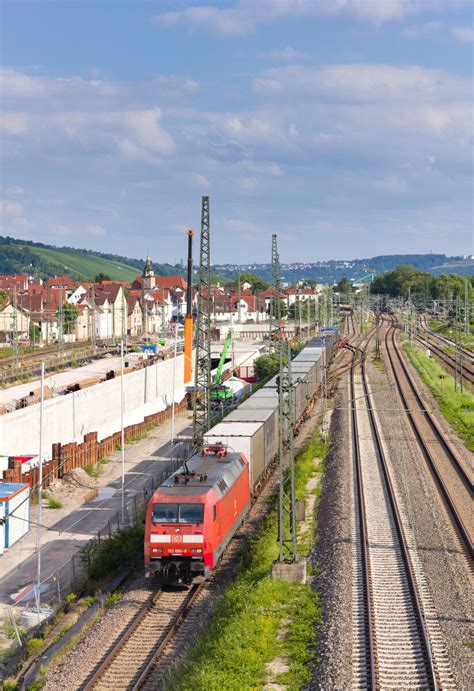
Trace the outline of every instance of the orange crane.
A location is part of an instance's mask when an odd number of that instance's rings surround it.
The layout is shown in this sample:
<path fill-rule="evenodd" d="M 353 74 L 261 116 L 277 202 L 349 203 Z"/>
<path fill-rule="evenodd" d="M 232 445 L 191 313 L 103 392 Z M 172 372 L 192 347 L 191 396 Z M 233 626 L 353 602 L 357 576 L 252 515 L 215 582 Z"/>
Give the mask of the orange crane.
<path fill-rule="evenodd" d="M 184 329 L 184 383 L 186 384 L 190 382 L 192 378 L 192 356 L 193 334 L 192 296 L 192 273 L 193 269 L 192 250 L 192 240 L 194 233 L 193 229 L 187 230 L 188 240 L 187 278 L 186 311 Z"/>

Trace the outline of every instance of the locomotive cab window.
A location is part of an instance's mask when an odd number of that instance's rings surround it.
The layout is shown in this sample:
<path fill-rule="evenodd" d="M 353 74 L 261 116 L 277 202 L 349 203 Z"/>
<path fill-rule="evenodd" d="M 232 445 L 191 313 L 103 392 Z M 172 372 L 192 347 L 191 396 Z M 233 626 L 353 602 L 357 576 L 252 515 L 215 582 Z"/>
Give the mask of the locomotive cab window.
<path fill-rule="evenodd" d="M 213 508 L 213 520 L 216 520 L 217 518 L 217 505 L 214 505 Z"/>
<path fill-rule="evenodd" d="M 153 509 L 152 520 L 153 524 L 168 523 L 178 523 L 178 504 L 158 503 L 153 504 Z"/>
<path fill-rule="evenodd" d="M 204 513 L 204 504 L 180 504 L 156 503 L 153 505 L 152 524 L 174 524 L 178 523 L 185 524 L 199 524 L 203 523 Z"/>
<path fill-rule="evenodd" d="M 179 505 L 179 523 L 184 523 L 199 524 L 203 523 L 204 511 L 204 504 L 186 504 L 188 503 Z"/>

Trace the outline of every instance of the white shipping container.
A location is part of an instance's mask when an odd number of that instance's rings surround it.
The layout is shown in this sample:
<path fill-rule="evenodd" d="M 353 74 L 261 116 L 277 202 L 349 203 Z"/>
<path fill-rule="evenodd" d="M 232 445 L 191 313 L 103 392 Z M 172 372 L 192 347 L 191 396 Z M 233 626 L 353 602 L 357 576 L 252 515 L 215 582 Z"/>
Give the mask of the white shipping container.
<path fill-rule="evenodd" d="M 216 444 L 221 442 L 231 450 L 244 453 L 250 465 L 250 478 L 251 488 L 255 487 L 265 468 L 265 450 L 264 427 L 264 423 L 246 423 L 239 422 L 227 423 L 221 422 L 209 430 L 203 437 L 204 444 Z"/>
<path fill-rule="evenodd" d="M 222 421 L 223 423 L 234 422 L 263 422 L 265 430 L 265 468 L 271 463 L 278 451 L 278 411 L 265 409 L 247 408 L 240 407 L 233 411 Z"/>
<path fill-rule="evenodd" d="M 0 527 L 0 554 L 3 554 L 4 550 L 10 548 L 27 533 L 29 529 L 30 511 L 30 488 L 28 484 L 22 483 L 14 483 L 0 482 L 0 518 L 7 518 L 6 523 Z"/>

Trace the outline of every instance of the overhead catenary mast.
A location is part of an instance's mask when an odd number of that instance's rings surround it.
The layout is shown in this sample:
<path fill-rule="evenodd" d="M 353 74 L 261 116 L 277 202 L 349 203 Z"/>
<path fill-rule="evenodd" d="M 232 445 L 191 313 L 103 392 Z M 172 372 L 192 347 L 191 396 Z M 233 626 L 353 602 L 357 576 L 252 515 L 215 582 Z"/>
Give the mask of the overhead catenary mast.
<path fill-rule="evenodd" d="M 198 297 L 196 328 L 196 341 L 194 401 L 193 412 L 193 446 L 200 444 L 204 433 L 211 427 L 211 399 L 210 395 L 211 381 L 211 280 L 210 253 L 210 209 L 208 196 L 202 196 L 200 251 Z"/>
<path fill-rule="evenodd" d="M 276 334 L 270 329 L 270 337 L 279 336 L 271 344 L 279 362 L 278 392 L 279 404 L 279 497 L 278 530 L 279 553 L 277 561 L 273 563 L 272 572 L 273 578 L 300 581 L 306 581 L 306 560 L 299 561 L 297 546 L 295 480 L 294 455 L 294 414 L 293 389 L 291 371 L 291 346 L 287 337 L 283 338 L 281 326 L 280 293 L 280 266 L 277 248 L 277 235 L 272 235 L 272 269 L 274 296 L 273 307 L 271 314 L 281 332 Z"/>

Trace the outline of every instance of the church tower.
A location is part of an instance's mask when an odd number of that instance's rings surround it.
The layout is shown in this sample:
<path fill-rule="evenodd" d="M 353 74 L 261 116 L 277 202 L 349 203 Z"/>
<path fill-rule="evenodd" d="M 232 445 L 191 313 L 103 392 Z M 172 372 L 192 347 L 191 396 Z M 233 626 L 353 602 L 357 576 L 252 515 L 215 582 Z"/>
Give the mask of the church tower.
<path fill-rule="evenodd" d="M 154 274 L 153 266 L 149 255 L 147 255 L 146 263 L 145 264 L 142 275 L 142 290 L 150 290 L 154 288 L 156 284 L 156 278 Z"/>

